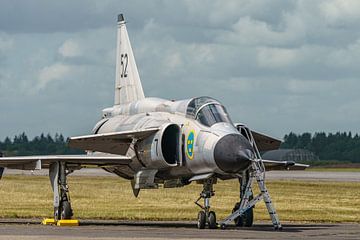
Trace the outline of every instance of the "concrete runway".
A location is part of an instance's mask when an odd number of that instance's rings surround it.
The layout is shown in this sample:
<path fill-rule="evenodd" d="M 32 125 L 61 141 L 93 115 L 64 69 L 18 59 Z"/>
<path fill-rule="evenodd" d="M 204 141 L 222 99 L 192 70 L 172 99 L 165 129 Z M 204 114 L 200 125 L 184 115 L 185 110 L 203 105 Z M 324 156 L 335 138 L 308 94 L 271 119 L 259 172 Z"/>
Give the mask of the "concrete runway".
<path fill-rule="evenodd" d="M 282 232 L 273 231 L 272 226 L 268 223 L 256 223 L 252 228 L 237 228 L 230 226 L 224 230 L 219 229 L 213 230 L 206 229 L 202 230 L 197 230 L 195 222 L 151 222 L 107 221 L 89 220 L 81 221 L 81 226 L 75 227 L 66 227 L 44 226 L 39 224 L 40 219 L 26 220 L 17 219 L 7 220 L 0 220 L 0 239 L 14 240 L 21 239 L 29 240 L 38 239 L 75 239 L 79 240 L 86 239 L 164 239 L 324 239 L 328 240 L 343 239 L 360 239 L 360 224 L 284 224 Z"/>
<path fill-rule="evenodd" d="M 282 232 L 273 231 L 272 226 L 268 223 L 256 223 L 252 228 L 237 228 L 230 226 L 224 230 L 218 229 L 212 230 L 206 229 L 202 230 L 196 229 L 196 222 L 140 222 L 118 221 L 94 221 L 89 220 L 85 221 L 81 221 L 81 226 L 75 227 L 66 227 L 44 226 L 39 224 L 40 219 L 26 220 L 17 219 L 7 220 L 0 220 L 0 240 L 5 239 L 9 240 L 22 239 L 28 240 L 37 239 L 101 239 L 188 239 L 287 239 L 324 239 L 328 240 L 337 239 L 360 239 L 360 224 L 284 224 Z"/>

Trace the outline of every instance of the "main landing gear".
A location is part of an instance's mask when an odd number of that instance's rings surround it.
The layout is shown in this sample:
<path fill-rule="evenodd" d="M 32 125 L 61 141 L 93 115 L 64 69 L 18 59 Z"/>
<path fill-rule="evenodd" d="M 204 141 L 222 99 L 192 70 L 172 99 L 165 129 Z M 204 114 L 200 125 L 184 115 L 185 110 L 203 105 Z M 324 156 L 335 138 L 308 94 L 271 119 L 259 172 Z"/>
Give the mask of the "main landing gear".
<path fill-rule="evenodd" d="M 216 215 L 214 211 L 210 211 L 210 198 L 216 194 L 213 190 L 213 184 L 216 183 L 216 178 L 210 178 L 203 181 L 203 189 L 199 197 L 195 202 L 195 204 L 199 206 L 202 210 L 198 212 L 198 219 L 197 226 L 199 229 L 203 229 L 207 226 L 211 229 L 215 229 L 217 228 Z M 203 197 L 204 201 L 204 205 L 202 207 L 202 205 L 198 203 Z"/>
<path fill-rule="evenodd" d="M 68 170 L 65 162 L 57 162 L 50 165 L 49 170 L 49 175 L 52 188 L 54 195 L 54 203 L 53 201 L 54 209 L 54 217 L 55 221 L 69 219 L 71 219 L 73 215 L 73 211 L 71 207 L 70 199 L 69 190 L 66 179 L 67 175 L 72 172 Z"/>

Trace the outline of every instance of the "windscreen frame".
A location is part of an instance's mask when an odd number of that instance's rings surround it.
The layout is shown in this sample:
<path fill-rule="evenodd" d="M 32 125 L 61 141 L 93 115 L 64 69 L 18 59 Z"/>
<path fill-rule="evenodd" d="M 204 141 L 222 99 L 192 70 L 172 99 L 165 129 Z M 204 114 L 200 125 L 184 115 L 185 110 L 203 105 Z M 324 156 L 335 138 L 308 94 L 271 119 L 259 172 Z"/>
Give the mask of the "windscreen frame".
<path fill-rule="evenodd" d="M 208 102 L 200 107 L 197 111 L 195 115 L 195 120 L 204 125 L 208 127 L 210 127 L 216 123 L 225 122 L 233 124 L 228 113 L 225 107 L 219 103 L 217 102 Z M 202 114 L 202 118 L 200 117 L 201 115 L 199 114 Z"/>

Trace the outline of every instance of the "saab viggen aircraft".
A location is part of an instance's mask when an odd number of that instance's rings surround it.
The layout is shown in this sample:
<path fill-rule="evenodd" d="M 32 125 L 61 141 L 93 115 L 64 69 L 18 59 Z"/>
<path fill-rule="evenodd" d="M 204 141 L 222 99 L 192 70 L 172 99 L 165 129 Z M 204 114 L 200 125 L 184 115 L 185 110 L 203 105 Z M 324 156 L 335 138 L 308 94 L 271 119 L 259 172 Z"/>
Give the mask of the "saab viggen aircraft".
<path fill-rule="evenodd" d="M 284 169 L 303 169 L 308 166 L 287 161 L 274 161 L 261 159 L 260 152 L 279 148 L 281 141 L 263 134 L 251 130 L 243 124 L 233 124 L 224 106 L 218 101 L 210 97 L 198 97 L 176 101 L 145 97 L 126 28 L 124 17 L 118 14 L 116 74 L 114 106 L 103 110 L 101 119 L 95 126 L 90 135 L 72 137 L 69 141 L 69 147 L 85 150 L 86 155 L 60 155 L 38 156 L 4 157 L 0 158 L 0 179 L 5 168 L 28 170 L 49 169 L 49 176 L 54 195 L 54 220 L 71 219 L 73 215 L 67 182 L 67 175 L 83 167 L 96 166 L 130 181 L 135 197 L 141 189 L 155 189 L 161 186 L 165 188 L 181 187 L 194 182 L 203 184 L 203 190 L 195 203 L 201 208 L 197 217 L 198 229 L 224 227 L 234 221 L 237 226 L 251 226 L 253 222 L 253 208 L 257 202 L 264 200 L 275 230 L 282 228 L 264 182 L 265 170 Z M 214 196 L 213 186 L 219 180 L 239 179 L 239 202 L 235 203 L 231 213 L 225 220 L 217 222 L 215 212 L 210 210 L 210 198 Z M 257 196 L 252 190 L 253 178 L 259 186 L 260 192 Z M 203 199 L 203 204 L 198 203 Z"/>

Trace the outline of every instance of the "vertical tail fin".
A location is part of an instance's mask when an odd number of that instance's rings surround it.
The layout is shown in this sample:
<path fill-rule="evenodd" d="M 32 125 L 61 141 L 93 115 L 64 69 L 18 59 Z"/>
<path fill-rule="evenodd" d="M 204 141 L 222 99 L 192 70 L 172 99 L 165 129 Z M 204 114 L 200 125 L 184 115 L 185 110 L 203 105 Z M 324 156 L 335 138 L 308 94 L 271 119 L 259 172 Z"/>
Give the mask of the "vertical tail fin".
<path fill-rule="evenodd" d="M 139 75 L 130 42 L 126 27 L 124 18 L 122 14 L 118 14 L 118 18 L 117 41 L 117 49 L 116 70 L 115 93 L 115 100 L 114 104 L 117 105 L 129 103 L 134 101 L 143 99 L 145 98 Z"/>

